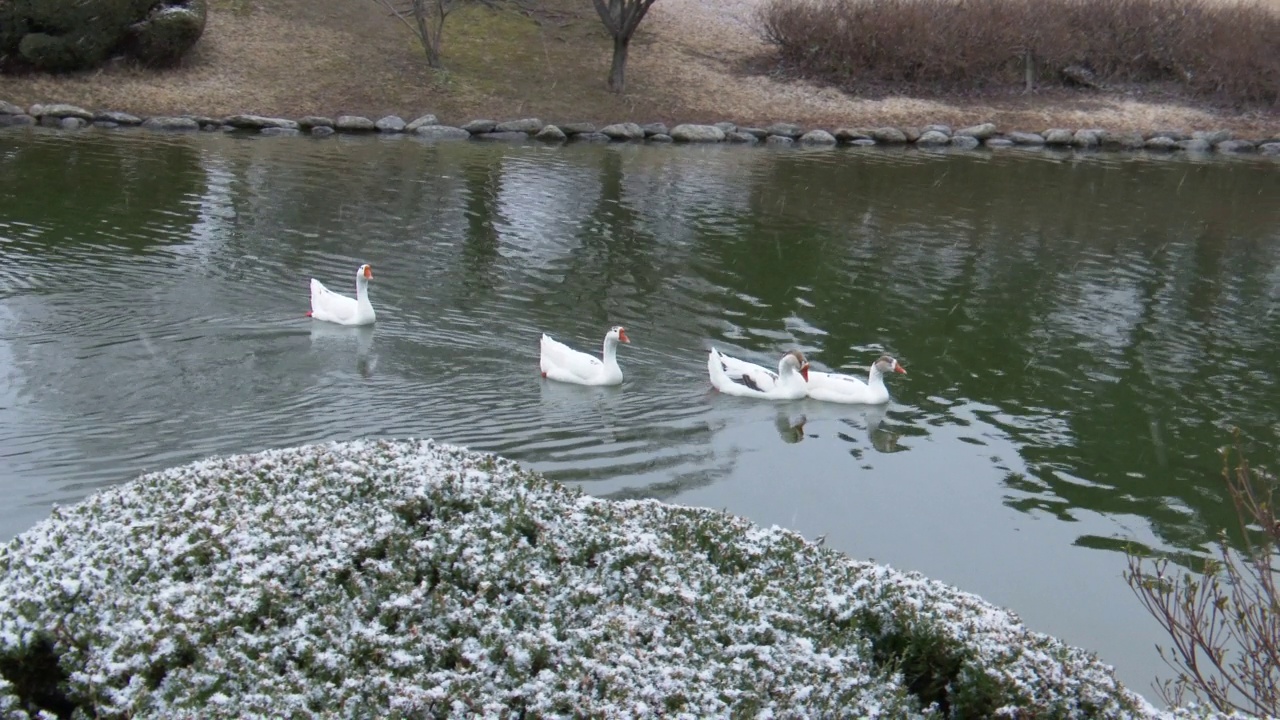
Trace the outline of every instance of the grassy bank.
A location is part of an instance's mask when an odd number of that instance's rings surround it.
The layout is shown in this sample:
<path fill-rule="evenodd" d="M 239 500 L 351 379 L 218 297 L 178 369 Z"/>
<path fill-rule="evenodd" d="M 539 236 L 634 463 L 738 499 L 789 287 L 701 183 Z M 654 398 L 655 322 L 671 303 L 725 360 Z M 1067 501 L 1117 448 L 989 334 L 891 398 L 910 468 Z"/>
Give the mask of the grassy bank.
<path fill-rule="evenodd" d="M 205 36 L 177 69 L 157 71 L 119 62 L 98 71 L 65 75 L 0 76 L 0 97 L 21 104 L 58 101 L 96 108 L 116 108 L 143 115 L 224 115 L 246 113 L 286 116 L 354 114 L 372 115 L 433 113 L 458 123 L 485 116 L 500 119 L 534 116 L 563 120 L 625 118 L 638 113 L 634 96 L 618 97 L 604 89 L 611 43 L 590 3 L 568 0 L 543 0 L 533 10 L 512 2 L 496 10 L 480 5 L 465 7 L 450 15 L 445 30 L 444 71 L 429 69 L 415 35 L 370 0 L 213 0 Z M 672 111 L 659 102 L 644 113 Z"/>
<path fill-rule="evenodd" d="M 1101 127 L 1116 130 L 1230 130 L 1246 136 L 1268 137 L 1280 133 L 1280 110 L 1230 111 L 1174 89 L 1153 94 L 1127 87 L 1082 91 L 1047 85 L 1025 94 L 1018 80 L 973 94 L 930 95 L 925 82 L 881 84 L 876 93 L 845 93 L 828 82 L 808 82 L 778 68 L 774 51 L 749 22 L 756 0 L 664 0 L 655 5 L 633 40 L 626 95 L 613 95 L 604 88 L 611 42 L 589 1 L 557 0 L 465 8 L 448 17 L 441 72 L 430 69 L 412 33 L 371 0 L 213 0 L 204 36 L 179 68 L 156 72 L 116 62 L 94 72 L 60 76 L 0 76 L 0 98 L 21 104 L 66 102 L 93 109 L 118 109 L 141 115 L 226 115 L 248 113 L 283 117 L 396 114 L 408 118 L 431 112 L 452 125 L 483 117 L 502 120 L 533 116 L 548 122 L 732 122 L 763 127 L 775 122 L 792 122 L 811 127 L 965 125 L 994 121 L 1001 129 L 1040 131 L 1050 127 Z M 945 30 L 947 23 L 934 21 L 928 35 Z M 1028 6 L 1057 0 L 1027 0 Z"/>

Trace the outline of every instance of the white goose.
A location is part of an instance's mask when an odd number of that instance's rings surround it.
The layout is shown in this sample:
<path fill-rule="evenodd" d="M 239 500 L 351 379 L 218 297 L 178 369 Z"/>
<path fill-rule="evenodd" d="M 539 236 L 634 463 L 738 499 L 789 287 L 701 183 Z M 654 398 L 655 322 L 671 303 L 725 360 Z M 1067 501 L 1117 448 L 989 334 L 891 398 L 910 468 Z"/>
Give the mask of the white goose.
<path fill-rule="evenodd" d="M 319 281 L 313 278 L 310 281 L 310 293 L 311 309 L 306 315 L 315 319 L 350 326 L 368 325 L 375 322 L 375 312 L 370 302 L 368 290 L 368 281 L 372 278 L 371 265 L 362 264 L 356 272 L 356 298 L 354 299 L 329 290 Z"/>
<path fill-rule="evenodd" d="M 624 328 L 615 325 L 606 335 L 603 342 L 602 360 L 586 353 L 575 350 L 543 333 L 540 342 L 540 367 L 543 378 L 569 383 L 585 385 L 617 385 L 622 383 L 623 374 L 618 364 L 616 355 L 618 343 L 631 343 Z"/>
<path fill-rule="evenodd" d="M 855 404 L 883 404 L 889 402 L 889 393 L 884 382 L 884 375 L 891 373 L 906 374 L 906 370 L 890 355 L 882 355 L 870 367 L 867 381 L 847 375 L 814 371 L 809 374 L 808 397 L 820 401 Z"/>
<path fill-rule="evenodd" d="M 809 365 L 803 354 L 796 350 L 791 350 L 782 356 L 776 373 L 758 365 L 727 356 L 712 347 L 708 359 L 708 372 L 712 385 L 722 393 L 739 396 L 773 400 L 791 400 L 805 397 L 809 371 Z"/>

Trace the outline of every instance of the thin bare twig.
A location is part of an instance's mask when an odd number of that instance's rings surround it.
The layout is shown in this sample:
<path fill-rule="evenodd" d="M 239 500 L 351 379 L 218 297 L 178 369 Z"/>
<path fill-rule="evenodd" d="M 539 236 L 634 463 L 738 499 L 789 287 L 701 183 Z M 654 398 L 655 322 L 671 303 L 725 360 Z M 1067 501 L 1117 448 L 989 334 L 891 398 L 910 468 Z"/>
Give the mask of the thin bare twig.
<path fill-rule="evenodd" d="M 1233 550 L 1224 531 L 1219 538 L 1217 557 L 1206 558 L 1199 578 L 1187 571 L 1180 577 L 1169 575 L 1169 559 L 1157 559 L 1148 571 L 1142 559 L 1130 553 L 1126 579 L 1144 607 L 1170 635 L 1172 649 L 1156 648 L 1178 677 L 1159 686 L 1162 698 L 1171 705 L 1179 705 L 1187 693 L 1225 713 L 1235 710 L 1258 715 L 1280 715 L 1280 594 L 1277 587 L 1277 550 L 1280 546 L 1280 525 L 1274 511 L 1276 480 L 1271 474 L 1251 468 L 1243 456 L 1238 430 L 1235 437 L 1237 463 L 1232 469 L 1229 449 L 1224 451 L 1223 475 L 1239 521 L 1243 551 Z"/>
<path fill-rule="evenodd" d="M 373 0 L 412 30 L 422 46 L 427 57 L 428 65 L 434 68 L 441 68 L 441 54 L 443 38 L 443 29 L 447 16 L 465 2 L 479 2 L 491 8 L 497 8 L 497 0 Z"/>

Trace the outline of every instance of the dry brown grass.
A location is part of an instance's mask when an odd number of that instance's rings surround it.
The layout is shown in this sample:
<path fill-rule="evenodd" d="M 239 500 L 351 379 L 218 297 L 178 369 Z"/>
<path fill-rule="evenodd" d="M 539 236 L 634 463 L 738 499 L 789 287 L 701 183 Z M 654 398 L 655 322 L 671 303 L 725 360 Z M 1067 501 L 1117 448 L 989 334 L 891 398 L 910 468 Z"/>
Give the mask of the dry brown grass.
<path fill-rule="evenodd" d="M 782 68 L 853 91 L 908 91 L 942 94 L 1020 87 L 1025 79 L 1027 52 L 1036 60 L 1030 71 L 1039 84 L 1063 85 L 1063 68 L 1088 67 L 1102 84 L 1138 84 L 1240 105 L 1271 106 L 1280 104 L 1280 15 L 1258 4 L 1211 2 L 1204 0 L 856 0 L 768 0 L 759 10 L 759 20 Z"/>
<path fill-rule="evenodd" d="M 56 101 L 149 114 L 223 115 L 242 112 L 291 117 L 309 114 L 413 115 L 431 111 L 447 122 L 536 116 L 548 121 L 734 121 L 747 125 L 786 120 L 812 126 L 962 124 L 991 120 L 1008 129 L 1041 129 L 1052 126 L 1130 128 L 1226 128 L 1257 135 L 1280 132 L 1275 113 L 1228 114 L 1194 104 L 1151 101 L 1139 95 L 1057 92 L 990 94 L 981 98 L 858 97 L 812 83 L 743 72 L 744 65 L 767 48 L 748 23 L 758 0 L 663 0 L 655 4 L 633 42 L 627 94 L 617 97 L 603 88 L 609 61 L 609 39 L 590 5 L 583 0 L 540 0 L 536 15 L 511 8 L 501 13 L 478 7 L 452 14 L 445 29 L 444 72 L 431 71 L 411 33 L 368 0 L 214 0 L 206 33 L 192 54 L 174 71 L 151 71 L 120 64 L 80 75 L 0 77 L 0 97 L 21 104 Z M 1279 8 L 1280 0 L 1264 0 Z"/>
<path fill-rule="evenodd" d="M 1280 115 L 1275 111 L 1229 112 L 1202 102 L 1136 92 L 1078 92 L 1044 87 L 1026 95 L 1020 87 L 966 96 L 861 95 L 844 92 L 830 85 L 792 77 L 781 78 L 758 72 L 742 73 L 743 63 L 772 51 L 755 27 L 756 10 L 765 0 L 663 0 L 655 5 L 641 30 L 653 34 L 656 52 L 636 56 L 636 71 L 664 81 L 689 116 L 707 120 L 734 119 L 741 123 L 762 124 L 782 120 L 817 126 L 916 126 L 936 122 L 961 125 L 990 121 L 1005 129 L 1031 129 L 1097 127 L 1122 130 L 1226 128 L 1241 134 L 1269 137 L 1280 133 Z M 1261 0 L 1280 10 L 1280 0 Z"/>
<path fill-rule="evenodd" d="M 192 114 L 215 115 L 248 112 L 294 115 L 337 111 L 390 109 L 403 99 L 378 90 L 393 76 L 402 75 L 404 82 L 419 84 L 428 78 L 424 72 L 415 77 L 413 63 L 403 63 L 393 53 L 378 59 L 377 44 L 385 38 L 365 34 L 381 25 L 345 9 L 350 3 L 333 3 L 330 13 L 301 20 L 298 7 L 287 1 L 274 1 L 268 7 L 248 5 L 241 0 L 213 5 L 204 35 L 191 54 L 176 69 L 158 72 L 120 61 L 93 72 L 60 75 L 24 75 L 5 79 L 5 94 L 30 102 L 60 100 L 95 108 L 116 108 L 144 114 Z M 356 67 L 367 67 L 366 73 L 351 72 Z"/>
<path fill-rule="evenodd" d="M 93 108 L 116 108 L 142 114 L 191 114 L 217 116 L 243 112 L 282 116 L 360 114 L 371 116 L 432 112 L 458 123 L 478 117 L 508 118 L 535 115 L 561 120 L 627 118 L 644 113 L 635 96 L 615 97 L 603 88 L 609 57 L 608 39 L 591 5 L 570 0 L 546 0 L 535 17 L 513 7 L 500 13 L 478 6 L 458 11 L 449 18 L 444 37 L 445 72 L 430 69 L 414 35 L 369 0 L 227 0 L 213 4 L 204 36 L 179 68 L 159 72 L 120 62 L 94 72 L 65 75 L 25 75 L 0 78 L 0 96 L 20 104 L 61 101 Z"/>

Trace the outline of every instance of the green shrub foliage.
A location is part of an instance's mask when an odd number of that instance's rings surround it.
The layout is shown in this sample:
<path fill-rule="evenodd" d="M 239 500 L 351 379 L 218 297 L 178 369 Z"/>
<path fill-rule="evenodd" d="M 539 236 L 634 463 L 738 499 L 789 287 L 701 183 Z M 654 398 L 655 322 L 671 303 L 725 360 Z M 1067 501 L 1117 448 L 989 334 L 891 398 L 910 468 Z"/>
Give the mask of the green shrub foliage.
<path fill-rule="evenodd" d="M 207 9 L 205 0 L 0 0 L 0 68 L 27 68 L 41 71 L 62 72 L 92 69 L 119 54 L 131 56 L 151 66 L 176 63 L 202 35 Z"/>

